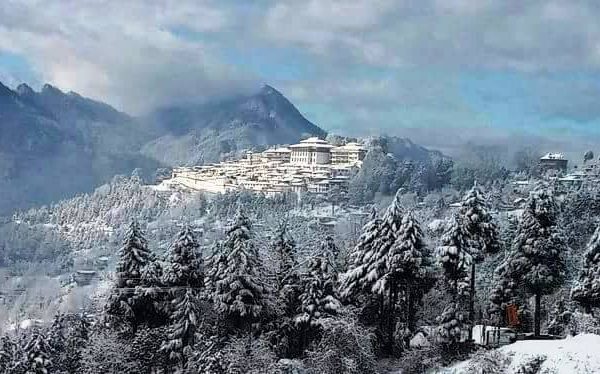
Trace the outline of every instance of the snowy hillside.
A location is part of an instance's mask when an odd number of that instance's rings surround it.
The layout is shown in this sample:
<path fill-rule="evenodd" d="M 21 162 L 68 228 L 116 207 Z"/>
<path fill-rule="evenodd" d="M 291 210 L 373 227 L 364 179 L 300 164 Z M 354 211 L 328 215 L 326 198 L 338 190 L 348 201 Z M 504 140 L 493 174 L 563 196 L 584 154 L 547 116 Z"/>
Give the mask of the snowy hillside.
<path fill-rule="evenodd" d="M 497 350 L 498 355 L 492 353 L 488 355 L 487 364 L 493 363 L 498 371 L 488 371 L 491 367 L 486 366 L 480 359 L 470 359 L 450 368 L 439 370 L 438 374 L 485 373 L 489 374 L 494 373 L 544 373 L 567 374 L 587 374 L 600 373 L 600 336 L 592 334 L 584 334 L 562 340 L 536 341 L 520 341 Z M 495 360 L 489 360 L 492 356 Z"/>

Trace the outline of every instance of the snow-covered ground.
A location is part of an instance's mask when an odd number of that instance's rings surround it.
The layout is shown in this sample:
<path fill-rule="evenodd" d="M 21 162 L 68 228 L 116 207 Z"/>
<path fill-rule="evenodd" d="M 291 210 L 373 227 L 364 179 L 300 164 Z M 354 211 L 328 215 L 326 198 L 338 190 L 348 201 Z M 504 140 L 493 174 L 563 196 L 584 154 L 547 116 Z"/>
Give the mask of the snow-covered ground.
<path fill-rule="evenodd" d="M 573 337 L 562 340 L 533 341 L 521 341 L 499 348 L 499 352 L 505 355 L 511 362 L 504 372 L 508 374 L 520 373 L 519 369 L 537 357 L 546 357 L 537 372 L 541 373 L 564 374 L 589 374 L 600 373 L 600 335 L 584 334 Z M 480 372 L 468 369 L 475 366 L 471 359 L 460 363 L 450 368 L 437 372 L 443 374 L 478 373 Z"/>

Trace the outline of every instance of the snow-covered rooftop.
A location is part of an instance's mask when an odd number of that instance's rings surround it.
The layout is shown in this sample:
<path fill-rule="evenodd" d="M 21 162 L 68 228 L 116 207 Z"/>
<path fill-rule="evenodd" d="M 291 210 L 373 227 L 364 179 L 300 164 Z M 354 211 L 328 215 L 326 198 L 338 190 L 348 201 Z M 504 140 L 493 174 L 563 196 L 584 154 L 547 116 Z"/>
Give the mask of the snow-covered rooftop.
<path fill-rule="evenodd" d="M 565 159 L 564 154 L 560 153 L 548 153 L 542 157 L 541 156 L 541 160 L 563 160 Z"/>
<path fill-rule="evenodd" d="M 298 144 L 291 145 L 290 148 L 301 148 L 308 147 L 329 148 L 334 148 L 334 146 L 330 144 L 326 141 L 318 138 L 319 137 L 310 137 L 310 138 L 303 140 Z"/>

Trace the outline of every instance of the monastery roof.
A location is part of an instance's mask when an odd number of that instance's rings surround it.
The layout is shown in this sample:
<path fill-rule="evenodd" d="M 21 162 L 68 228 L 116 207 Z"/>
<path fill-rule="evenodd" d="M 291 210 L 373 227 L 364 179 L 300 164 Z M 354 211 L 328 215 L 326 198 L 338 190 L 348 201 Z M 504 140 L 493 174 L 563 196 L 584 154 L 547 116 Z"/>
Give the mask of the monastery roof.
<path fill-rule="evenodd" d="M 301 148 L 308 147 L 329 148 L 334 148 L 334 146 L 330 144 L 326 141 L 318 138 L 319 137 L 310 137 L 310 138 L 303 140 L 298 144 L 291 145 L 289 148 Z"/>

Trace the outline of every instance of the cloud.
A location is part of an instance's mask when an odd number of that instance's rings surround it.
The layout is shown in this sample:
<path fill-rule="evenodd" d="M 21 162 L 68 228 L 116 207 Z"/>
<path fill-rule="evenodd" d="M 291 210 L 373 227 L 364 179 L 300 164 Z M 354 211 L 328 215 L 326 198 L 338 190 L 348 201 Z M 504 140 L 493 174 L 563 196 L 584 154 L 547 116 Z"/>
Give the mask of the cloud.
<path fill-rule="evenodd" d="M 274 41 L 285 44 L 292 43 L 307 48 L 316 54 L 334 59 L 349 56 L 360 62 L 377 66 L 412 67 L 425 65 L 442 67 L 512 69 L 527 71 L 579 67 L 599 67 L 600 26 L 596 21 L 600 4 L 594 1 L 549 1 L 535 0 L 524 2 L 509 1 L 425 0 L 385 1 L 356 0 L 348 7 L 349 2 L 310 0 L 306 2 L 291 1 L 277 4 L 270 9 L 266 17 L 264 33 Z"/>
<path fill-rule="evenodd" d="M 0 2 L 0 50 L 22 57 L 27 63 L 31 82 L 49 82 L 63 89 L 104 100 L 135 115 L 159 106 L 188 101 L 200 101 L 253 89 L 262 81 L 278 86 L 312 120 L 327 129 L 351 133 L 397 132 L 407 136 L 442 128 L 457 138 L 471 134 L 475 128 L 495 134 L 527 126 L 534 129 L 598 127 L 600 119 L 596 104 L 600 98 L 596 85 L 600 64 L 600 5 L 597 1 L 539 0 L 524 1 L 470 0 L 330 0 L 238 2 L 229 0 L 108 0 L 78 1 L 7 0 Z M 14 84 L 16 75 L 3 72 L 0 60 L 0 75 Z M 573 80 L 573 72 L 587 72 L 584 76 Z"/>
<path fill-rule="evenodd" d="M 74 90 L 88 96 L 102 98 L 122 109 L 138 113 L 154 107 L 183 101 L 200 100 L 229 94 L 255 85 L 254 78 L 216 60 L 215 46 L 208 42 L 184 40 L 173 33 L 172 29 L 182 25 L 192 30 L 209 34 L 226 30 L 230 22 L 226 11 L 210 4 L 193 1 L 99 1 L 83 2 L 69 0 L 58 2 L 31 1 L 23 2 L 0 2 L 0 49 L 25 56 L 41 81 L 48 81 L 65 90 Z"/>

